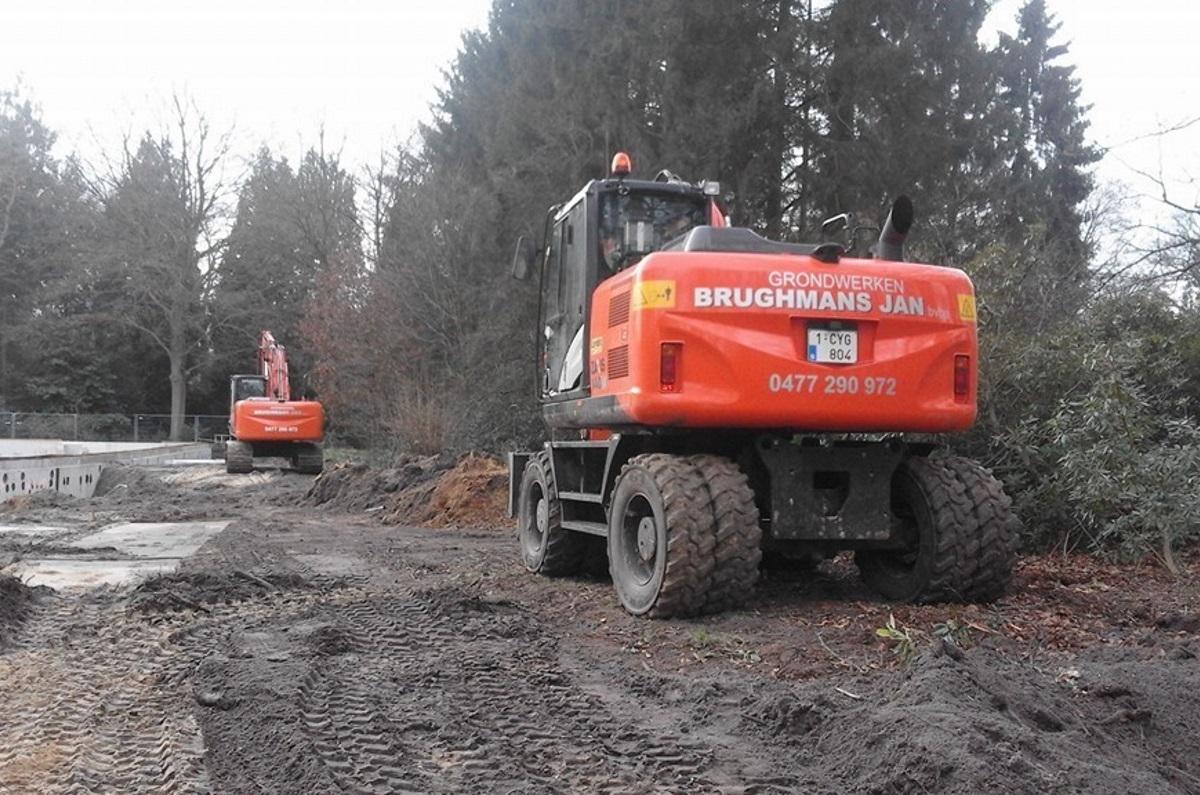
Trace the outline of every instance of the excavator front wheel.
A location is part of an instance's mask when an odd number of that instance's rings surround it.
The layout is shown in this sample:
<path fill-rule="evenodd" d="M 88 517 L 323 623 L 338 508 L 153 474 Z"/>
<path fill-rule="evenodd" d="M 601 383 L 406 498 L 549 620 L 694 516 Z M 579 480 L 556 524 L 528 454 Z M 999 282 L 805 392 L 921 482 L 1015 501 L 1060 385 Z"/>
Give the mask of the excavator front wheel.
<path fill-rule="evenodd" d="M 630 614 L 657 617 L 697 615 L 705 606 L 712 585 L 717 537 L 716 524 L 703 474 L 691 459 L 670 454 L 646 454 L 633 457 L 623 468 L 615 486 L 609 518 L 608 553 L 610 571 L 620 602 Z"/>
<path fill-rule="evenodd" d="M 584 539 L 561 526 L 561 504 L 558 499 L 549 454 L 542 452 L 530 458 L 524 471 L 519 495 L 518 512 L 518 537 L 524 566 L 531 572 L 551 576 L 573 575 L 580 569 L 585 551 Z"/>

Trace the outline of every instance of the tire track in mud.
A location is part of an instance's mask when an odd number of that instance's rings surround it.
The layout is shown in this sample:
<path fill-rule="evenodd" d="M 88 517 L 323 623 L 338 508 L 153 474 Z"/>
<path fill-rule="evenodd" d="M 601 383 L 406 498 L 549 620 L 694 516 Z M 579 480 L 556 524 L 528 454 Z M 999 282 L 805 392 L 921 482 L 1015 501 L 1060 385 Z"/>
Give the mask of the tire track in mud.
<path fill-rule="evenodd" d="M 561 661 L 557 641 L 515 606 L 479 600 L 452 588 L 408 594 L 391 594 L 334 607 L 337 622 L 349 640 L 345 652 L 320 659 L 304 680 L 300 696 L 305 733 L 339 787 L 348 792 L 455 792 L 459 791 L 632 793 L 637 792 L 787 792 L 789 782 L 742 763 L 740 756 L 751 751 L 749 739 L 743 747 L 715 746 L 681 733 L 668 721 L 617 707 L 572 676 Z"/>
<path fill-rule="evenodd" d="M 169 683 L 187 662 L 170 643 L 170 622 L 156 625 L 128 618 L 113 594 L 101 593 L 78 598 L 59 597 L 43 605 L 29 618 L 14 650 L 0 657 L 0 703 L 4 704 L 0 732 L 0 792 L 133 792 L 196 793 L 210 791 L 204 767 L 199 728 L 189 709 L 186 693 Z"/>

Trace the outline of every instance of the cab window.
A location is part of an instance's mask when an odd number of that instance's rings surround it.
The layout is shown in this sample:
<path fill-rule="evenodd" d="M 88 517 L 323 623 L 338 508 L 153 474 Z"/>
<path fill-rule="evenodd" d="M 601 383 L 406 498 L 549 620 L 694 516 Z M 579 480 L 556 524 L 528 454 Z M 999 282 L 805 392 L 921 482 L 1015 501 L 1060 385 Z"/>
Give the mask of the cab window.
<path fill-rule="evenodd" d="M 623 195 L 618 191 L 610 191 L 600 196 L 599 239 L 601 262 L 611 274 L 633 265 L 644 256 L 660 249 L 667 243 L 695 228 L 706 223 L 707 205 L 703 198 L 648 192 L 628 192 Z"/>

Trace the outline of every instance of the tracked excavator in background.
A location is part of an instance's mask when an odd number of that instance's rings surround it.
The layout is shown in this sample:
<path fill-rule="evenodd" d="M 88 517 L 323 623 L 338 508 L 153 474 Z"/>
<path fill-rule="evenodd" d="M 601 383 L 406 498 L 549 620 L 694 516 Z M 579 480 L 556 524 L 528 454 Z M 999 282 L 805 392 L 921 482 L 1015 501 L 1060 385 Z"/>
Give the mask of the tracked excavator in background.
<path fill-rule="evenodd" d="M 509 512 L 517 519 L 521 558 L 528 571 L 549 576 L 574 574 L 602 546 L 620 603 L 633 615 L 688 616 L 737 607 L 753 593 L 764 554 L 803 565 L 851 549 L 863 579 L 887 599 L 899 601 L 989 601 L 1003 594 L 1010 580 L 1019 526 L 1000 483 L 981 464 L 941 451 L 931 435 L 966 430 L 976 419 L 977 348 L 974 286 L 959 269 L 903 262 L 903 244 L 914 219 L 912 202 L 897 198 L 870 252 L 856 252 L 859 229 L 842 242 L 799 244 L 768 241 L 749 229 L 732 227 L 717 201 L 717 183 L 688 183 L 665 171 L 653 180 L 633 180 L 629 156 L 619 153 L 608 178 L 591 181 L 574 197 L 548 211 L 542 246 L 520 239 L 512 267 L 517 278 L 541 270 L 536 392 L 551 439 L 539 450 L 510 454 Z M 825 235 L 848 219 L 838 217 L 821 228 Z"/>
<path fill-rule="evenodd" d="M 309 400 L 291 400 L 286 349 L 274 339 L 270 331 L 261 331 L 257 356 L 260 373 L 253 375 L 235 375 L 231 377 L 230 438 L 225 447 L 226 468 L 228 473 L 243 473 L 252 471 L 255 458 L 274 457 L 287 459 L 295 470 L 304 473 L 319 474 L 323 468 L 323 452 L 322 447 L 325 417 L 321 403 Z"/>

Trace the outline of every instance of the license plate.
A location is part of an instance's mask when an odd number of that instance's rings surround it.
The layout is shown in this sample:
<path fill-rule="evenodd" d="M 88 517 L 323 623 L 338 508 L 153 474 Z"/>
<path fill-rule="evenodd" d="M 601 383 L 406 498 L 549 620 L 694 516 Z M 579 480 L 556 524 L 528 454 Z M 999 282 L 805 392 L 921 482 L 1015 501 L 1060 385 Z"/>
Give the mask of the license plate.
<path fill-rule="evenodd" d="M 807 361 L 818 363 L 853 364 L 857 362 L 858 338 L 856 329 L 844 329 L 834 330 L 809 328 L 807 332 Z"/>

